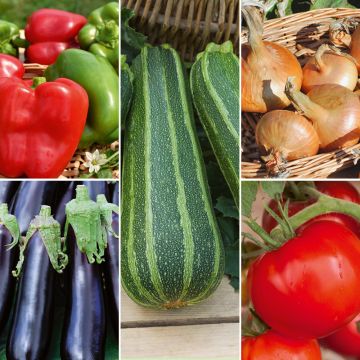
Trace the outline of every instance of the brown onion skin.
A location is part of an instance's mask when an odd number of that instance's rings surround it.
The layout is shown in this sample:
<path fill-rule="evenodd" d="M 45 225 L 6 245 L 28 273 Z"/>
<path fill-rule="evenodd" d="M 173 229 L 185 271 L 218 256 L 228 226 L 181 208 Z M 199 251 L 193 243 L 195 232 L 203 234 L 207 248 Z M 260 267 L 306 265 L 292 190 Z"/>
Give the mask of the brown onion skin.
<path fill-rule="evenodd" d="M 314 86 L 326 84 L 337 84 L 345 87 L 352 91 L 356 88 L 358 77 L 358 71 L 356 65 L 352 60 L 340 55 L 329 53 L 324 53 L 321 57 L 323 64 L 321 67 L 317 66 L 314 57 L 310 58 L 303 69 L 303 75 L 302 92 L 308 93 Z"/>
<path fill-rule="evenodd" d="M 283 159 L 291 161 L 310 156 L 316 155 L 319 148 L 319 139 L 317 134 L 311 123 L 304 117 L 291 111 L 285 110 L 274 110 L 265 114 L 258 123 L 256 129 L 256 141 L 262 154 L 266 155 L 270 153 L 273 154 L 279 153 Z"/>
<path fill-rule="evenodd" d="M 360 26 L 356 28 L 351 37 L 350 52 L 351 56 L 354 57 L 358 64 L 357 67 L 359 72 L 360 70 Z"/>
<path fill-rule="evenodd" d="M 360 101 L 357 95 L 341 85 L 331 84 L 315 86 L 311 91 L 307 94 L 310 100 L 327 110 L 328 115 L 323 115 L 319 114 L 315 117 L 309 117 L 313 122 L 314 127 L 318 134 L 320 139 L 320 147 L 323 152 L 333 151 L 339 149 L 355 145 L 359 142 L 360 134 Z"/>
<path fill-rule="evenodd" d="M 248 38 L 248 43 L 242 45 L 241 54 L 241 65 L 242 75 L 241 80 L 242 102 L 242 111 L 249 112 L 257 112 L 264 113 L 276 109 L 283 109 L 291 103 L 284 92 L 287 79 L 290 76 L 295 78 L 294 82 L 297 89 L 301 89 L 302 77 L 302 69 L 296 57 L 286 48 L 278 44 L 262 40 L 263 30 L 263 19 L 258 10 L 252 6 L 243 6 L 242 11 L 249 31 Z"/>

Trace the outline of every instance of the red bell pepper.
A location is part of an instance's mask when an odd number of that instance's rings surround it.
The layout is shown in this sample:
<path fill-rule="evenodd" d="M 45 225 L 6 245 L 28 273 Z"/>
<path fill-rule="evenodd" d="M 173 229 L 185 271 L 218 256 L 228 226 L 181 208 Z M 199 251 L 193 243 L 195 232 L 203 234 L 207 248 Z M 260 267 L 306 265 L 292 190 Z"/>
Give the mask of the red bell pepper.
<path fill-rule="evenodd" d="M 12 56 L 4 54 L 0 54 L 0 78 L 5 77 L 16 77 L 21 79 L 24 75 L 25 71 L 23 64 L 16 58 Z"/>
<path fill-rule="evenodd" d="M 61 78 L 53 82 L 42 83 L 34 89 L 16 77 L 11 78 L 0 78 L 0 174 L 7 177 L 54 178 L 60 176 L 76 150 L 86 123 L 88 108 L 88 97 L 86 91 L 78 84 L 68 79 Z M 34 83 L 39 81 L 36 77 Z"/>
<path fill-rule="evenodd" d="M 77 41 L 76 37 L 81 28 L 87 23 L 87 19 L 80 15 L 65 11 L 52 9 L 42 9 L 34 12 L 29 18 L 25 30 L 25 34 L 26 38 L 31 44 L 26 51 L 27 61 L 47 65 L 54 63 L 58 55 L 67 48 L 78 47 Z"/>

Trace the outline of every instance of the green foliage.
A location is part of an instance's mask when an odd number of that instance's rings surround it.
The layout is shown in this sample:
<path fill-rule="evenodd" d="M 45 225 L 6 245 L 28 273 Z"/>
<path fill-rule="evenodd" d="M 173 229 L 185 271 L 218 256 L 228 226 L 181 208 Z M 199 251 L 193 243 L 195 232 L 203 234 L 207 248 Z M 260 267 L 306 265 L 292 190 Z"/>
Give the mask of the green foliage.
<path fill-rule="evenodd" d="M 132 10 L 125 8 L 121 9 L 121 50 L 122 54 L 126 55 L 126 60 L 130 65 L 133 59 L 140 53 L 141 48 L 145 46 L 145 44 L 147 37 L 133 29 L 129 24 L 129 21 L 133 18 L 135 14 Z"/>
<path fill-rule="evenodd" d="M 290 15 L 294 13 L 304 12 L 306 11 L 325 8 L 360 8 L 360 4 L 359 0 L 288 0 L 288 4 L 284 10 L 285 15 Z M 280 16 L 279 11 L 279 7 L 281 7 L 284 0 L 278 0 L 271 8 L 267 10 L 266 15 L 267 19 L 275 18 Z"/>
<path fill-rule="evenodd" d="M 28 16 L 36 10 L 43 8 L 51 8 L 65 10 L 81 14 L 87 17 L 91 11 L 111 1 L 109 0 L 42 0 L 0 0 L 0 19 L 10 21 L 16 23 L 19 27 L 24 28 Z"/>

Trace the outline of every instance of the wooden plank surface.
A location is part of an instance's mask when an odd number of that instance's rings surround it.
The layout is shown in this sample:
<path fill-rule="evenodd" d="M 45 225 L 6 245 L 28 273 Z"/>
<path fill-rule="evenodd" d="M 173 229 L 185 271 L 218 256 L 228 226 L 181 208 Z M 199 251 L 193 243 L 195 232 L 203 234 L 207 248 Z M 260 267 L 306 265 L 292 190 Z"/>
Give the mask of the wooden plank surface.
<path fill-rule="evenodd" d="M 121 328 L 121 343 L 122 359 L 176 359 L 190 359 L 194 358 L 211 359 L 239 359 L 239 294 L 230 286 L 228 277 L 224 276 L 220 286 L 210 298 L 194 306 L 173 310 L 155 310 L 142 307 L 136 304 L 122 290 L 121 299 Z"/>
<path fill-rule="evenodd" d="M 155 310 L 142 307 L 136 304 L 122 290 L 121 301 L 121 316 L 123 328 L 149 326 L 174 325 L 195 324 L 204 323 L 233 322 L 238 321 L 239 313 L 239 294 L 230 286 L 228 277 L 224 277 L 219 287 L 211 297 L 196 305 L 184 308 L 171 310 Z"/>
<path fill-rule="evenodd" d="M 142 328 L 122 329 L 122 360 L 135 358 L 148 359 L 177 359 L 175 358 L 188 359 L 198 358 L 205 359 L 239 359 L 239 324 L 221 324 L 199 325 L 146 328 Z"/>

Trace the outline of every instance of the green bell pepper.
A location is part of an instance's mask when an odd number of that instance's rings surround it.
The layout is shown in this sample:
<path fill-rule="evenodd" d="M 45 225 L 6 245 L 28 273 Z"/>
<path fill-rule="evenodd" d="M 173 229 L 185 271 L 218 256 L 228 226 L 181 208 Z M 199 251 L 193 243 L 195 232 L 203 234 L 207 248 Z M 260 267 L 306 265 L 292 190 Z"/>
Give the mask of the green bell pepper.
<path fill-rule="evenodd" d="M 20 38 L 20 32 L 18 26 L 12 23 L 0 19 L 0 53 L 10 55 L 17 57 L 18 55 L 18 47 L 25 47 L 25 41 Z"/>
<path fill-rule="evenodd" d="M 119 61 L 119 6 L 118 2 L 111 2 L 93 11 L 88 18 L 88 24 L 82 28 L 78 35 L 78 40 L 81 48 L 87 50 L 96 55 L 104 56 L 118 71 Z"/>
<path fill-rule="evenodd" d="M 89 111 L 86 125 L 81 140 L 79 148 L 87 147 L 95 143 L 102 144 L 109 144 L 119 138 L 119 77 L 115 70 L 105 58 L 79 49 L 68 49 L 61 53 L 54 64 L 48 67 L 45 72 L 46 80 L 52 81 L 58 78 L 68 78 L 80 84 L 86 91 L 89 97 Z"/>

